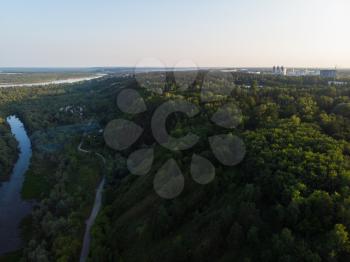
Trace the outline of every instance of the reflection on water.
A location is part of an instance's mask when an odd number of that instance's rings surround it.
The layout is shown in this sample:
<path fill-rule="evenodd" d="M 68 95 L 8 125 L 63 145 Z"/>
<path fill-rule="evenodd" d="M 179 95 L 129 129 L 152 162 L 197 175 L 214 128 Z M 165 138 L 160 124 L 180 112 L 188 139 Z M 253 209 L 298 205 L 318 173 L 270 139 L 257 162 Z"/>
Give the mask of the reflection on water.
<path fill-rule="evenodd" d="M 21 200 L 21 192 L 25 173 L 28 169 L 32 153 L 30 140 L 22 123 L 16 116 L 11 116 L 6 119 L 11 128 L 11 130 L 19 144 L 20 153 L 17 161 L 14 167 L 9 181 L 3 182 L 0 186 L 0 255 L 9 252 L 14 251 L 20 248 L 22 243 L 20 233 L 19 226 L 21 221 L 31 210 L 31 203 Z"/>

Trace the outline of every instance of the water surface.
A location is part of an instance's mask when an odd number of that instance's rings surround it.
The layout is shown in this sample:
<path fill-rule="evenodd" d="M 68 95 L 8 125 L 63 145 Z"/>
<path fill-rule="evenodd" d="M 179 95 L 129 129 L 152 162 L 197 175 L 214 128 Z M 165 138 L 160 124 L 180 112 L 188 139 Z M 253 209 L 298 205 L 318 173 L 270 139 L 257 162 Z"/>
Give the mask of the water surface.
<path fill-rule="evenodd" d="M 43 82 L 31 83 L 12 84 L 10 83 L 0 83 L 0 88 L 15 87 L 29 87 L 42 86 L 53 85 L 66 84 L 70 84 L 87 81 L 94 80 L 102 77 L 106 75 L 104 74 L 98 74 L 98 75 L 87 77 L 75 78 L 71 78 L 59 80 L 55 80 Z"/>
<path fill-rule="evenodd" d="M 20 153 L 17 161 L 14 166 L 12 173 L 9 180 L 0 184 L 0 255 L 20 249 L 22 245 L 21 236 L 19 226 L 22 219 L 30 213 L 32 205 L 28 202 L 21 199 L 21 192 L 24 180 L 24 174 L 28 169 L 32 153 L 30 140 L 22 123 L 16 116 L 9 116 L 6 120 L 10 126 L 11 130 L 19 144 Z"/>

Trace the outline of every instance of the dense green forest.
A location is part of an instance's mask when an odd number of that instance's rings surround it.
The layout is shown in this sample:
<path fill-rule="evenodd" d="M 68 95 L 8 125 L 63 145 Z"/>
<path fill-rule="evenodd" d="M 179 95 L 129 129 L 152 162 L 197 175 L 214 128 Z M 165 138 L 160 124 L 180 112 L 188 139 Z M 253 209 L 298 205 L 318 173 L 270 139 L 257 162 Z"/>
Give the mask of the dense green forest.
<path fill-rule="evenodd" d="M 166 83 L 159 82 L 156 76 L 146 83 L 164 89 L 161 94 L 142 87 L 132 76 L 124 77 L 112 76 L 80 84 L 41 87 L 0 89 L 0 107 L 2 114 L 16 114 L 21 118 L 30 134 L 33 145 L 33 157 L 23 190 L 23 197 L 38 201 L 31 215 L 23 224 L 23 234 L 26 244 L 20 255 L 23 261 L 78 261 L 86 220 L 92 205 L 96 186 L 103 176 L 107 177 L 102 210 L 93 229 L 93 236 L 89 261 L 102 261 L 350 261 L 350 241 L 348 236 L 350 228 L 350 112 L 350 85 L 328 86 L 328 80 L 315 77 L 286 77 L 200 71 L 195 80 L 190 82 L 191 73 L 182 73 L 181 77 L 191 83 L 186 90 L 180 87 L 172 73 L 166 73 Z M 191 119 L 181 114 L 171 114 L 167 122 L 168 132 L 177 137 L 190 132 L 200 136 L 200 142 L 193 148 L 175 153 L 157 144 L 152 134 L 150 123 L 155 110 L 165 102 L 174 99 L 187 101 L 200 108 L 200 113 Z M 177 198 L 170 200 L 161 199 L 153 190 L 153 178 L 157 171 L 170 157 L 176 159 L 185 177 L 185 189 Z M 111 120 L 120 118 L 131 120 L 144 128 L 144 132 L 131 148 L 118 152 L 106 145 L 101 131 Z M 229 132 L 241 138 L 246 146 L 246 155 L 242 162 L 232 168 L 221 164 L 210 150 L 207 137 Z M 155 151 L 154 164 L 146 176 L 130 175 L 124 160 L 134 151 L 152 145 Z M 214 164 L 217 173 L 214 181 L 206 185 L 199 185 L 192 180 L 189 170 L 192 153 L 203 155 Z M 148 110 L 135 115 L 124 113 L 117 107 L 117 96 L 123 89 L 133 89 L 142 96 Z M 228 129 L 215 125 L 210 118 L 227 102 L 235 105 L 242 111 L 242 120 L 236 128 Z M 106 159 L 106 166 L 94 153 L 83 153 L 76 149 L 82 141 L 85 148 L 103 155 Z M 205 94 L 219 99 L 202 100 L 201 91 L 209 82 L 211 91 Z M 221 97 L 223 89 L 230 91 Z"/>
<path fill-rule="evenodd" d="M 17 148 L 18 144 L 17 142 L 11 133 L 8 124 L 6 123 L 6 119 L 2 118 L 2 116 L 0 116 L 0 181 L 5 179 L 9 176 L 14 164 L 17 157 L 18 152 Z"/>
<path fill-rule="evenodd" d="M 350 222 L 348 201 L 349 197 L 349 120 L 347 112 L 349 105 L 349 87 L 328 86 L 327 80 L 313 77 L 305 78 L 261 77 L 236 74 L 223 76 L 219 74 L 209 76 L 213 93 L 221 93 L 223 78 L 232 78 L 229 96 L 222 101 L 202 102 L 199 94 L 207 76 L 203 71 L 187 91 L 179 90 L 170 74 L 163 95 L 144 93 L 148 111 L 131 119 L 146 128 L 154 109 L 168 99 L 183 99 L 197 104 L 202 110 L 198 119 L 192 121 L 173 115 L 177 122 L 170 129 L 175 134 L 178 130 L 191 131 L 205 138 L 224 131 L 210 123 L 211 116 L 227 101 L 235 101 L 242 111 L 243 121 L 236 129 L 230 132 L 243 138 L 247 148 L 246 158 L 238 166 L 230 168 L 219 165 L 212 153 L 208 152 L 209 145 L 204 142 L 191 149 L 174 155 L 160 146 L 156 147 L 154 166 L 146 177 L 129 176 L 126 168 L 119 168 L 110 178 L 106 189 L 105 206 L 94 230 L 94 245 L 91 251 L 91 261 L 348 261 L 350 257 L 350 243 L 348 237 Z M 156 195 L 152 186 L 153 177 L 160 165 L 172 156 L 177 160 L 185 175 L 185 190 L 176 200 L 165 200 Z M 216 165 L 216 177 L 213 183 L 203 186 L 194 183 L 187 172 L 192 152 L 202 153 Z M 153 144 L 150 131 L 146 131 L 133 148 Z M 143 92 L 135 82 L 128 87 Z"/>

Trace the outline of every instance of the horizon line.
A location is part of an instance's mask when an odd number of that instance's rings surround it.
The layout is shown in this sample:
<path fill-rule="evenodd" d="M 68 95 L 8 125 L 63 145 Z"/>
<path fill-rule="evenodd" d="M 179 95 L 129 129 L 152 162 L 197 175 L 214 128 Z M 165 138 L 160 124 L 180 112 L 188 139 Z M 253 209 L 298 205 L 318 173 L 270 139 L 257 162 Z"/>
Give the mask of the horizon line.
<path fill-rule="evenodd" d="M 144 69 L 144 68 L 167 69 L 177 68 L 182 69 L 196 69 L 194 68 L 203 69 L 212 69 L 210 68 L 217 69 L 263 69 L 272 68 L 275 66 L 283 66 L 288 69 L 335 69 L 339 70 L 350 69 L 350 66 L 348 67 L 328 66 L 330 67 L 316 66 L 293 66 L 275 65 L 270 66 L 209 66 L 189 67 L 185 67 L 167 66 L 163 67 L 155 66 L 144 66 L 140 67 L 132 66 L 0 66 L 0 70 L 9 69 L 87 69 L 120 68 L 128 69 L 137 68 Z"/>

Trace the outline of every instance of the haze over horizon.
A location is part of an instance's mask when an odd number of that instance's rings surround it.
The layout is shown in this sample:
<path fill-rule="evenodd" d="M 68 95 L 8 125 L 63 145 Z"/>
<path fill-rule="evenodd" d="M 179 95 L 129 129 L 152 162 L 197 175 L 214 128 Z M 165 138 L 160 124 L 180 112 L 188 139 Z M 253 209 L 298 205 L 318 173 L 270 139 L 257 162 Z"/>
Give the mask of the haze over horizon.
<path fill-rule="evenodd" d="M 220 1 L 220 4 L 213 1 L 162 1 L 158 0 L 144 1 L 131 0 L 127 2 L 107 0 L 102 1 L 86 0 L 50 2 L 40 0 L 33 2 L 21 0 L 13 0 L 1 2 L 0 29 L 1 38 L 0 47 L 0 67 L 93 67 L 122 66 L 133 67 L 146 57 L 153 57 L 162 61 L 165 66 L 172 67 L 182 60 L 193 61 L 198 67 L 268 67 L 274 65 L 283 65 L 287 67 L 327 67 L 350 68 L 350 38 L 347 27 L 350 23 L 350 17 L 347 13 L 350 8 L 350 3 L 345 0 L 328 1 L 330 0 L 290 1 L 266 0 L 267 1 L 250 0 Z M 160 66 L 154 59 L 144 66 Z"/>

